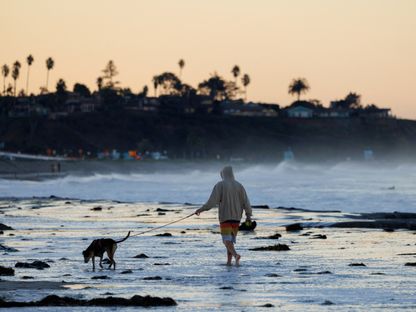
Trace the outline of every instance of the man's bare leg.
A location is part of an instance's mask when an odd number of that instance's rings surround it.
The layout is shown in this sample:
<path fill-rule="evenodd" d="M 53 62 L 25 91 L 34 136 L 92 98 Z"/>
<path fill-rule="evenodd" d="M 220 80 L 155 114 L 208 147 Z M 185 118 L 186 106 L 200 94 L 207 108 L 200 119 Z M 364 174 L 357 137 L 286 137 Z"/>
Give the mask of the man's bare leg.
<path fill-rule="evenodd" d="M 236 266 L 239 266 L 240 264 L 241 255 L 237 254 L 235 258 L 236 258 Z"/>
<path fill-rule="evenodd" d="M 226 246 L 228 251 L 231 255 L 235 257 L 236 261 L 236 265 L 239 265 L 239 262 L 241 258 L 242 257 L 238 254 L 237 253 L 234 247 L 234 243 L 230 241 L 225 241 L 224 243 Z"/>
<path fill-rule="evenodd" d="M 227 248 L 227 266 L 231 266 L 232 264 L 232 255 L 228 250 Z"/>
<path fill-rule="evenodd" d="M 229 267 L 232 263 L 232 259 L 233 255 L 229 249 L 227 242 L 228 241 L 223 241 L 224 244 L 226 248 L 227 252 L 227 264 Z"/>

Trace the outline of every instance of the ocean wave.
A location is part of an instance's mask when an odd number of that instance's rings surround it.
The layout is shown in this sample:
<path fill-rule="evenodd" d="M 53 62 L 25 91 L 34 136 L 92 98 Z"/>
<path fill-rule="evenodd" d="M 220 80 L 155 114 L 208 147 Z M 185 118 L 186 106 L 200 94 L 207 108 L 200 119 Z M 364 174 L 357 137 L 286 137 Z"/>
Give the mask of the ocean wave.
<path fill-rule="evenodd" d="M 283 162 L 275 165 L 260 165 L 246 166 L 239 164 L 234 165 L 236 177 L 245 187 L 253 204 L 267 204 L 271 206 L 303 207 L 308 209 L 353 211 L 416 211 L 416 192 L 414 183 L 416 175 L 416 166 L 410 164 L 392 165 L 371 164 L 348 162 L 329 164 L 309 164 L 293 162 Z M 93 172 L 89 174 L 72 174 L 54 179 L 38 181 L 10 180 L 0 180 L 0 197 L 9 197 L 54 196 L 84 199 L 100 199 L 141 202 L 182 202 L 202 203 L 206 201 L 215 183 L 220 180 L 218 166 L 175 170 L 162 170 L 150 172 L 113 172 L 107 173 Z"/>

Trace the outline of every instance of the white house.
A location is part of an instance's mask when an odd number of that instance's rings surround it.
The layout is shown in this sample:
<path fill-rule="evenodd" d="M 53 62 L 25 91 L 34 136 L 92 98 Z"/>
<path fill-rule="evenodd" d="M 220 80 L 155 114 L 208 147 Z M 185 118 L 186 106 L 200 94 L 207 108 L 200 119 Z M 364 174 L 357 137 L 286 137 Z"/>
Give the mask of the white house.
<path fill-rule="evenodd" d="M 293 118 L 312 118 L 314 113 L 314 109 L 301 105 L 297 105 L 299 106 L 290 107 L 286 109 L 286 114 L 287 112 L 288 117 Z"/>

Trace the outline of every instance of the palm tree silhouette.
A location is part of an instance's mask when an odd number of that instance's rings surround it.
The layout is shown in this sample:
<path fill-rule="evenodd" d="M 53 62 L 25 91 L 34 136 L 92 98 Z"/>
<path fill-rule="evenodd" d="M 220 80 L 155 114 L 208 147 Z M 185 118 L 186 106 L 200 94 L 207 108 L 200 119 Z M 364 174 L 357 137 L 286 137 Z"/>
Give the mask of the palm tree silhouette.
<path fill-rule="evenodd" d="M 185 61 L 182 59 L 180 59 L 178 63 L 180 70 L 179 77 L 181 80 L 182 76 L 182 71 L 185 65 Z"/>
<path fill-rule="evenodd" d="M 162 80 L 160 75 L 155 75 L 152 80 L 154 89 L 154 96 L 157 97 L 157 89 L 160 84 L 161 84 L 161 80 Z"/>
<path fill-rule="evenodd" d="M 52 68 L 53 70 L 54 65 L 54 61 L 50 56 L 46 61 L 47 72 L 46 85 L 46 90 L 48 90 L 49 73 Z"/>
<path fill-rule="evenodd" d="M 292 95 L 296 94 L 297 96 L 297 101 L 301 100 L 300 99 L 300 95 L 307 92 L 310 88 L 308 83 L 306 79 L 304 78 L 300 78 L 296 79 L 293 79 L 289 87 L 288 93 Z"/>
<path fill-rule="evenodd" d="M 26 88 L 26 93 L 28 96 L 29 92 L 28 94 L 29 82 L 29 77 L 30 67 L 32 64 L 34 60 L 33 56 L 31 55 L 29 55 L 26 60 L 28 65 L 27 75 Z"/>
<path fill-rule="evenodd" d="M 244 87 L 245 99 L 246 102 L 247 100 L 247 86 L 250 84 L 251 80 L 249 75 L 248 74 L 244 74 L 241 79 L 242 83 Z"/>
<path fill-rule="evenodd" d="M 7 64 L 4 64 L 2 67 L 3 83 L 3 95 L 7 94 L 6 93 L 6 91 L 5 82 L 7 77 L 10 71 L 10 70 Z"/>
<path fill-rule="evenodd" d="M 14 81 L 14 95 L 16 98 L 16 82 L 20 74 L 21 63 L 18 61 L 17 61 L 13 64 L 12 73 L 13 74 L 11 74 Z"/>
<path fill-rule="evenodd" d="M 231 72 L 233 75 L 235 79 L 235 83 L 237 86 L 237 79 L 240 74 L 240 69 L 238 65 L 236 65 L 232 68 Z"/>
<path fill-rule="evenodd" d="M 103 84 L 103 79 L 102 77 L 98 77 L 96 81 L 98 89 L 98 91 L 101 91 Z"/>

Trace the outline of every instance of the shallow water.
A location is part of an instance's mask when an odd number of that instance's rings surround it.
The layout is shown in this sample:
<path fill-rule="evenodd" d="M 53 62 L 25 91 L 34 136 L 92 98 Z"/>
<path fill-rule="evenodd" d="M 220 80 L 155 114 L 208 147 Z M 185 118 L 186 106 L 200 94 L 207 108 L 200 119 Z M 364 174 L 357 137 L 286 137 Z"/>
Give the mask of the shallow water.
<path fill-rule="evenodd" d="M 37 300 L 51 293 L 87 298 L 110 295 L 128 297 L 135 295 L 170 296 L 179 303 L 176 308 L 154 308 L 154 310 L 206 311 L 211 310 L 244 311 L 271 310 L 259 306 L 269 303 L 280 310 L 291 311 L 312 311 L 333 310 L 352 311 L 416 309 L 416 268 L 403 266 L 407 262 L 416 262 L 416 256 L 399 254 L 416 252 L 415 235 L 410 231 L 397 231 L 389 233 L 380 230 L 346 229 L 314 229 L 309 232 L 328 235 L 326 240 L 312 239 L 299 233 L 286 233 L 281 226 L 296 222 L 331 222 L 345 218 L 344 212 L 397 211 L 416 212 L 416 166 L 345 163 L 334 165 L 311 165 L 292 163 L 283 163 L 278 165 L 258 166 L 236 166 L 236 178 L 245 185 L 252 204 L 267 204 L 271 207 L 283 206 L 322 210 L 340 210 L 344 213 L 289 212 L 275 209 L 255 209 L 254 215 L 259 225 L 254 233 L 239 233 L 237 248 L 243 257 L 241 267 L 225 267 L 225 251 L 219 236 L 215 209 L 200 216 L 190 218 L 161 230 L 130 238 L 119 246 L 116 254 L 117 270 L 103 270 L 91 271 L 91 263 L 84 264 L 81 253 L 94 238 L 109 237 L 117 239 L 125 236 L 128 230 L 142 231 L 161 225 L 188 215 L 207 199 L 213 186 L 219 179 L 220 164 L 210 167 L 183 169 L 146 171 L 134 170 L 126 173 L 74 173 L 62 178 L 42 181 L 0 180 L 0 222 L 16 228 L 11 237 L 7 231 L 0 238 L 0 244 L 20 250 L 1 254 L 1 266 L 13 266 L 18 261 L 47 260 L 52 267 L 44 270 L 16 269 L 15 277 L 1 277 L 2 280 L 23 281 L 22 276 L 32 276 L 34 281 L 66 281 L 69 287 L 62 290 L 40 289 L 18 289 L 6 292 L 0 290 L 0 296 L 9 300 Z M 292 250 L 281 252 L 261 252 L 248 250 L 254 247 L 273 245 L 278 242 L 288 244 Z M 280 231 L 283 236 L 279 241 L 257 239 Z M 90 278 L 104 274 L 110 279 L 96 281 Z M 86 308 L 70 307 L 59 311 L 82 311 Z M 158 237 L 153 235 L 166 232 L 172 233 L 173 237 Z M 151 257 L 147 259 L 132 258 L 141 252 Z M 165 215 L 158 215 L 157 208 L 170 209 Z M 91 311 L 109 311 L 115 309 L 95 307 Z M 162 280 L 149 281 L 142 278 L 160 276 Z M 349 267 L 353 263 L 365 263 L 367 267 Z M 39 308 L 38 311 L 55 311 L 57 308 Z M 71 199 L 45 198 L 52 195 Z M 131 274 L 120 274 L 127 269 L 133 270 Z M 103 211 L 91 211 L 100 205 Z M 334 305 L 321 305 L 328 300 Z M 32 307 L 19 311 L 33 311 Z M 129 312 L 137 309 L 123 308 Z"/>
<path fill-rule="evenodd" d="M 259 306 L 269 303 L 282 310 L 289 311 L 306 311 L 338 310 L 347 311 L 390 310 L 408 310 L 416 308 L 416 268 L 403 266 L 407 262 L 416 262 L 416 256 L 402 256 L 397 254 L 415 252 L 415 235 L 410 231 L 397 231 L 389 233 L 380 230 L 346 229 L 313 229 L 309 231 L 315 234 L 326 234 L 329 239 L 321 240 L 299 235 L 309 230 L 298 233 L 287 233 L 283 230 L 282 225 L 300 221 L 316 221 L 331 222 L 345 217 L 342 213 L 287 212 L 274 209 L 256 209 L 254 213 L 259 224 L 255 233 L 239 234 L 237 247 L 242 256 L 242 266 L 225 267 L 225 251 L 220 240 L 215 210 L 185 220 L 160 230 L 131 238 L 120 244 L 116 253 L 117 269 L 113 271 L 105 269 L 92 272 L 90 263 L 83 263 L 81 252 L 95 238 L 106 237 L 121 238 L 131 229 L 138 231 L 149 229 L 183 217 L 193 212 L 196 206 L 177 204 L 139 203 L 122 203 L 110 201 L 91 201 L 48 199 L 1 200 L 2 222 L 15 228 L 14 236 L 8 236 L 8 231 L 0 237 L 0 243 L 20 250 L 2 254 L 1 265 L 12 266 L 18 261 L 38 260 L 49 261 L 51 268 L 43 270 L 17 269 L 15 277 L 2 277 L 3 280 L 22 281 L 22 276 L 32 276 L 34 281 L 64 281 L 72 284 L 63 290 L 40 289 L 36 290 L 19 289 L 0 293 L 3 298 L 25 301 L 39 299 L 50 293 L 83 298 L 89 298 L 110 295 L 128 297 L 135 295 L 170 296 L 179 303 L 176 308 L 155 308 L 155 310 L 205 311 L 209 310 L 244 311 L 270 310 Z M 273 245 L 278 242 L 288 244 L 292 250 L 279 252 L 261 252 L 248 250 L 254 247 Z M 279 232 L 284 236 L 279 241 L 254 238 L 270 235 Z M 173 237 L 158 237 L 153 235 L 166 232 L 172 233 Z M 149 259 L 136 259 L 132 257 L 141 253 L 148 255 Z M 107 275 L 107 280 L 91 280 L 93 276 Z M 347 264 L 363 262 L 367 267 L 352 267 Z M 63 308 L 59 311 L 81 311 L 85 308 Z M 157 208 L 169 209 L 166 215 L 158 215 Z M 142 278 L 160 276 L 163 280 L 147 281 Z M 95 307 L 90 311 L 109 311 L 115 309 Z M 55 311 L 57 308 L 40 308 L 39 311 Z M 103 211 L 91 211 L 96 206 L 101 206 Z M 133 270 L 131 274 L 120 274 L 127 269 Z M 328 300 L 334 305 L 321 305 Z M 32 307 L 20 311 L 33 311 Z M 137 310 L 127 307 L 124 311 Z"/>

